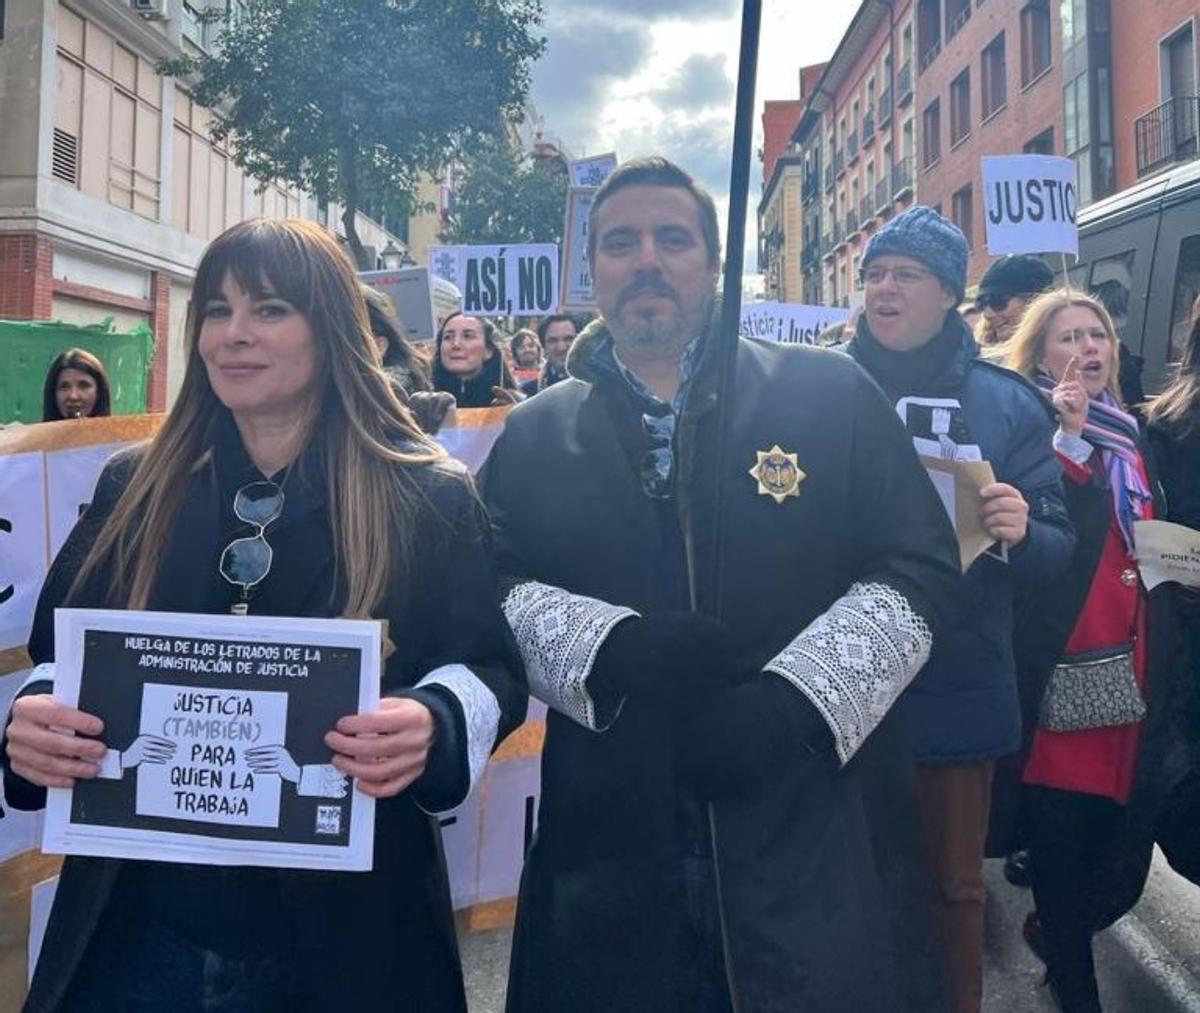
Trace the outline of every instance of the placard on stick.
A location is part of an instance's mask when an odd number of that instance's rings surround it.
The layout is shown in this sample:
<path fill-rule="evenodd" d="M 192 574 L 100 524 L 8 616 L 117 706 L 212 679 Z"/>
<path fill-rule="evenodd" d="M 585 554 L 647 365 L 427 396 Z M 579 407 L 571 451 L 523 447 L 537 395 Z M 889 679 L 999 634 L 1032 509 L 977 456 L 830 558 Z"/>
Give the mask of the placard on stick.
<path fill-rule="evenodd" d="M 374 803 L 334 767 L 323 737 L 342 717 L 378 706 L 381 628 L 378 622 L 95 610 L 56 609 L 56 646 L 55 697 L 103 719 L 107 750 L 98 778 L 78 780 L 74 788 L 49 790 L 43 845 L 46 852 L 227 865 L 249 865 L 354 871 L 372 868 Z"/>
<path fill-rule="evenodd" d="M 988 252 L 994 255 L 1012 253 L 1047 253 L 1054 252 L 1078 254 L 1076 166 L 1070 158 L 1040 155 L 983 157 L 982 165 Z"/>
<path fill-rule="evenodd" d="M 596 308 L 590 265 L 587 251 L 589 215 L 596 189 L 589 187 L 570 187 L 568 192 L 564 228 L 564 249 L 560 308 L 566 312 L 586 312 Z"/>
<path fill-rule="evenodd" d="M 556 312 L 558 305 L 559 250 L 555 244 L 522 244 L 503 246 L 438 246 L 429 248 L 429 262 L 433 273 L 457 286 L 463 293 L 463 312 L 478 316 L 544 315 Z"/>

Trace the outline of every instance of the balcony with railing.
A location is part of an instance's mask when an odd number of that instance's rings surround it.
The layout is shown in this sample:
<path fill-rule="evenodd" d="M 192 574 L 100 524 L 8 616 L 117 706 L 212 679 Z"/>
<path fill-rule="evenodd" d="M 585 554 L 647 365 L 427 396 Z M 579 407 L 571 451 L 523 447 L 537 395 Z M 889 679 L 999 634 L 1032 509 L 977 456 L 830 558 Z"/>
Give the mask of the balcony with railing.
<path fill-rule="evenodd" d="M 861 198 L 859 205 L 859 214 L 861 222 L 865 225 L 874 217 L 873 195 L 869 192 Z"/>
<path fill-rule="evenodd" d="M 835 178 L 833 167 L 831 165 L 824 168 L 824 189 L 828 191 L 833 189 Z"/>
<path fill-rule="evenodd" d="M 875 133 L 875 117 L 873 111 L 868 111 L 864 118 L 862 130 L 862 140 L 863 148 L 865 149 L 872 143 Z"/>
<path fill-rule="evenodd" d="M 851 208 L 846 215 L 846 227 L 847 235 L 852 235 L 859 231 L 859 218 L 857 208 Z"/>
<path fill-rule="evenodd" d="M 939 38 L 922 54 L 919 63 L 919 73 L 924 73 L 941 52 L 942 43 Z"/>
<path fill-rule="evenodd" d="M 907 156 L 899 161 L 893 168 L 892 177 L 892 191 L 894 200 L 898 200 L 912 192 L 913 180 L 913 156 Z"/>
<path fill-rule="evenodd" d="M 886 176 L 876 184 L 875 191 L 875 214 L 881 214 L 890 210 L 892 199 L 891 195 L 892 191 L 889 185 L 889 181 Z"/>
<path fill-rule="evenodd" d="M 833 163 L 834 172 L 836 177 L 841 177 L 845 171 L 845 162 L 844 153 L 841 149 L 837 149 L 834 154 Z"/>
<path fill-rule="evenodd" d="M 971 16 L 972 10 L 971 0 L 965 0 L 963 6 L 948 24 L 945 38 L 948 43 L 965 25 Z"/>
<path fill-rule="evenodd" d="M 1172 164 L 1192 160 L 1200 155 L 1200 96 L 1176 96 L 1135 120 L 1134 127 L 1138 178 L 1150 175 Z"/>
<path fill-rule="evenodd" d="M 828 257 L 832 255 L 833 250 L 835 243 L 834 232 L 832 229 L 822 234 L 821 247 L 824 257 Z"/>
<path fill-rule="evenodd" d="M 820 175 L 819 170 L 812 169 L 806 172 L 804 176 L 802 188 L 802 202 L 806 204 L 811 202 L 814 197 L 818 194 Z"/>
<path fill-rule="evenodd" d="M 858 157 L 859 151 L 859 133 L 856 131 L 850 133 L 847 142 L 846 165 L 852 165 Z"/>
<path fill-rule="evenodd" d="M 911 63 L 906 62 L 899 69 L 897 77 L 897 106 L 903 106 L 913 98 L 913 89 Z"/>
<path fill-rule="evenodd" d="M 878 100 L 878 121 L 881 129 L 891 121 L 893 100 L 893 95 L 891 85 L 883 89 Z"/>
<path fill-rule="evenodd" d="M 833 223 L 832 247 L 836 248 L 844 244 L 846 236 L 846 220 L 840 220 Z"/>

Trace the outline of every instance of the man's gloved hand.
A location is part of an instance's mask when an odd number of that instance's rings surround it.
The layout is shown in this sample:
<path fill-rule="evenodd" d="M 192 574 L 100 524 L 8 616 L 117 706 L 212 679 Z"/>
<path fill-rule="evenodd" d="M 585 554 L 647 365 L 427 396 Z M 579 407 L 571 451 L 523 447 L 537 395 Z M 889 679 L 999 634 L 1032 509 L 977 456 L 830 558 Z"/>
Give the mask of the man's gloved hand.
<path fill-rule="evenodd" d="M 760 672 L 748 681 L 713 695 L 709 702 L 684 714 L 676 726 L 675 746 L 680 779 L 703 799 L 717 799 L 752 793 L 787 768 L 807 763 L 833 749 L 832 735 L 823 717 L 801 692 L 774 673 Z"/>
<path fill-rule="evenodd" d="M 728 627 L 703 613 L 669 612 L 663 614 L 625 619 L 609 633 L 596 655 L 588 685 L 604 693 L 683 707 L 693 705 L 695 701 L 734 684 L 744 674 L 737 671 L 736 653 Z"/>

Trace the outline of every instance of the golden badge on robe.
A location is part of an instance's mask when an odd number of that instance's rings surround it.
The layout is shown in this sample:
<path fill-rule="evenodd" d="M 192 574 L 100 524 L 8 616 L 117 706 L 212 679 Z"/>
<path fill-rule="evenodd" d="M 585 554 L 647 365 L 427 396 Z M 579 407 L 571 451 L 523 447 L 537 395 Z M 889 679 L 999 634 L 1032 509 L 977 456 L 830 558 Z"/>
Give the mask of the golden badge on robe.
<path fill-rule="evenodd" d="M 756 451 L 757 463 L 749 470 L 749 474 L 758 482 L 758 494 L 772 496 L 776 503 L 782 504 L 786 498 L 798 496 L 800 483 L 806 478 L 806 474 L 798 467 L 797 454 L 784 452 L 776 443 L 769 451 Z"/>

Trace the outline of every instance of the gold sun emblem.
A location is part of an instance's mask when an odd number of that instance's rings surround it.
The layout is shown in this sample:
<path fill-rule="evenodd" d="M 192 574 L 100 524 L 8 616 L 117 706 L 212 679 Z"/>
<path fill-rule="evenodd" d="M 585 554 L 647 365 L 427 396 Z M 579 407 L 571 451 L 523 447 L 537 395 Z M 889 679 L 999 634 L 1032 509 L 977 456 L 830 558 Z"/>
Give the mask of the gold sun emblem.
<path fill-rule="evenodd" d="M 770 451 L 756 451 L 757 460 L 755 465 L 749 470 L 749 474 L 758 482 L 758 494 L 772 496 L 777 503 L 782 504 L 786 498 L 798 496 L 800 483 L 806 478 L 806 474 L 798 467 L 797 454 L 784 452 L 778 445 L 774 445 Z"/>

